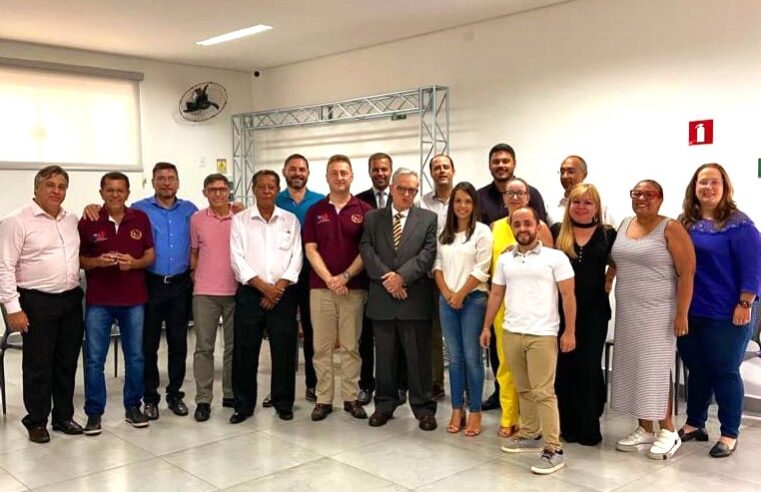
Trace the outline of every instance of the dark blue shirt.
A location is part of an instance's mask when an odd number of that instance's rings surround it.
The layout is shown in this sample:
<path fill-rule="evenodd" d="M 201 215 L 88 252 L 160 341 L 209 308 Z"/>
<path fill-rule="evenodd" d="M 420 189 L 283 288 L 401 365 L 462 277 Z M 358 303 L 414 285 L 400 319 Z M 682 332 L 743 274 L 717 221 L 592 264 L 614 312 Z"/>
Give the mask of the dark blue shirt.
<path fill-rule="evenodd" d="M 696 269 L 692 302 L 690 308 L 690 314 L 697 316 L 723 320 L 731 319 L 742 292 L 760 293 L 761 287 L 761 239 L 758 231 L 749 217 L 741 212 L 736 212 L 720 229 L 716 229 L 713 221 L 701 220 L 692 225 L 689 230 L 696 253 Z"/>
<path fill-rule="evenodd" d="M 310 207 L 325 197 L 325 195 L 306 189 L 307 190 L 301 202 L 297 204 L 290 195 L 287 189 L 285 189 L 276 196 L 276 205 L 281 208 L 292 213 L 297 217 L 302 228 L 303 229 L 307 212 Z"/>
<path fill-rule="evenodd" d="M 190 266 L 190 218 L 197 210 L 196 206 L 190 201 L 177 199 L 171 208 L 165 208 L 159 204 L 154 196 L 133 203 L 132 207 L 145 212 L 150 219 L 153 236 L 156 257 L 154 263 L 147 269 L 152 273 L 163 276 L 177 275 L 186 272 Z"/>

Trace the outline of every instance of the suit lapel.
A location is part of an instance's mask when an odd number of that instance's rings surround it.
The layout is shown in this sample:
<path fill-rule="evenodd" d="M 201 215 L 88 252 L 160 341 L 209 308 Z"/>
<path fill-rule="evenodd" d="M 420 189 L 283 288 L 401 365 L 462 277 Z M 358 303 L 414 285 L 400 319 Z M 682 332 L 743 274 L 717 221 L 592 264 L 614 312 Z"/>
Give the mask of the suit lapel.
<path fill-rule="evenodd" d="M 414 206 L 407 211 L 407 216 L 404 227 L 402 231 L 402 236 L 401 241 L 399 247 L 397 251 L 401 251 L 410 236 L 412 236 L 419 218 Z"/>

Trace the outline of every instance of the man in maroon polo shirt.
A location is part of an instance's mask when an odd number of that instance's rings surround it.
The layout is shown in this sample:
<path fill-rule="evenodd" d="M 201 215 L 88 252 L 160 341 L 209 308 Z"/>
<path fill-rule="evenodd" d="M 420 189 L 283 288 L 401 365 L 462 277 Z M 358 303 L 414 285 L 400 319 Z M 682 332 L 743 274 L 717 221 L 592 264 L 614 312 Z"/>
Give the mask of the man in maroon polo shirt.
<path fill-rule="evenodd" d="M 80 264 L 85 271 L 87 280 L 85 328 L 85 412 L 89 418 L 83 433 L 97 436 L 101 431 L 101 420 L 106 404 L 106 387 L 104 375 L 104 365 L 110 343 L 111 327 L 114 321 L 118 321 L 125 362 L 124 404 L 126 421 L 135 427 L 147 427 L 149 422 L 140 409 L 144 391 L 143 378 L 144 361 L 142 348 L 144 305 L 148 300 L 144 270 L 155 258 L 152 234 L 149 218 L 144 212 L 125 206 L 129 193 L 129 178 L 121 172 L 110 172 L 101 177 L 100 194 L 104 201 L 97 221 L 91 221 L 83 217 L 79 222 L 80 243 Z"/>
<path fill-rule="evenodd" d="M 351 195 L 350 191 L 353 175 L 350 159 L 343 155 L 333 155 L 328 161 L 326 175 L 331 193 L 325 198 L 313 205 L 308 211 L 304 225 L 304 239 L 306 255 L 312 267 L 310 275 L 310 297 L 311 317 L 314 333 L 314 365 L 317 376 L 316 396 L 317 402 L 311 415 L 313 421 L 323 420 L 331 412 L 334 393 L 334 382 L 332 358 L 335 340 L 338 339 L 341 358 L 341 391 L 344 409 L 356 418 L 368 418 L 366 413 L 357 398 L 361 360 L 359 354 L 359 339 L 362 327 L 363 308 L 367 295 L 367 281 L 363 271 L 363 264 L 359 252 L 359 242 L 363 231 L 364 215 L 372 209 L 367 203 Z"/>

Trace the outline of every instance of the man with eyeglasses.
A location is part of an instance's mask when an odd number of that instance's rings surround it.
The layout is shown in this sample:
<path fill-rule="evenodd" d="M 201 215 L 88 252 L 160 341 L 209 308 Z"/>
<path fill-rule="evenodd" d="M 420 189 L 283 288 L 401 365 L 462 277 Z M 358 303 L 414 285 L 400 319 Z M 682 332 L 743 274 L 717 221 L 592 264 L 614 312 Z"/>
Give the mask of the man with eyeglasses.
<path fill-rule="evenodd" d="M 513 178 L 516 165 L 515 150 L 509 145 L 502 142 L 492 147 L 489 152 L 489 169 L 493 179 L 492 183 L 478 190 L 479 196 L 479 204 L 481 215 L 480 221 L 490 226 L 495 221 L 508 215 L 504 194 L 507 189 L 508 182 Z M 493 373 L 495 377 L 495 390 L 482 404 L 482 410 L 492 410 L 500 408 L 499 384 L 496 378 L 499 364 L 495 342 L 496 337 L 492 336 L 492 343 L 489 354 Z M 547 223 L 547 214 L 542 196 L 537 189 L 527 184 L 529 195 L 529 201 L 528 206 L 536 210 L 541 220 Z"/>
<path fill-rule="evenodd" d="M 383 426 L 392 417 L 398 403 L 394 395 L 396 361 L 400 356 L 406 359 L 410 406 L 422 430 L 430 431 L 438 427 L 435 418 L 436 402 L 432 397 L 431 350 L 431 322 L 433 303 L 433 282 L 429 276 L 436 254 L 437 216 L 432 212 L 413 206 L 415 197 L 419 189 L 419 178 L 416 172 L 406 168 L 399 168 L 393 175 L 391 188 L 392 206 L 370 212 L 365 219 L 365 227 L 360 244 L 360 253 L 370 280 L 367 315 L 373 322 L 376 347 L 376 384 L 375 411 L 369 419 L 370 426 Z M 397 339 L 402 347 L 397 349 Z"/>
<path fill-rule="evenodd" d="M 557 201 L 553 201 L 556 205 L 549 211 L 547 224 L 550 225 L 562 222 L 567 204 L 567 198 L 571 190 L 575 185 L 583 182 L 587 176 L 587 163 L 581 156 L 575 155 L 570 155 L 562 161 L 559 172 L 560 182 L 564 190 L 564 194 Z M 607 207 L 603 205 L 602 214 L 604 223 L 616 227 L 615 220 L 609 212 Z"/>
<path fill-rule="evenodd" d="M 190 224 L 191 246 L 190 267 L 194 281 L 192 304 L 196 344 L 193 360 L 193 368 L 196 385 L 196 409 L 194 415 L 195 421 L 202 422 L 210 418 L 214 378 L 214 353 L 219 322 L 221 317 L 224 344 L 222 384 L 223 392 L 222 407 L 234 407 L 232 384 L 233 328 L 237 282 L 231 265 L 230 250 L 230 232 L 234 212 L 228 200 L 230 192 L 230 182 L 225 175 L 217 173 L 207 176 L 204 181 L 203 193 L 210 206 L 192 215 Z"/>

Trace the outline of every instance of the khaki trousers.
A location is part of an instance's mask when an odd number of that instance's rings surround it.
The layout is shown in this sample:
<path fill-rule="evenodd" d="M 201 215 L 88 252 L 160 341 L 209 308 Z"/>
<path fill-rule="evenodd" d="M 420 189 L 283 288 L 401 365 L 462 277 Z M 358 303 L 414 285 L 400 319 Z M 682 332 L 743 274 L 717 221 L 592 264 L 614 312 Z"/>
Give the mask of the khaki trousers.
<path fill-rule="evenodd" d="M 214 358 L 216 339 L 220 317 L 222 317 L 222 325 L 224 341 L 222 383 L 224 398 L 233 398 L 232 383 L 232 366 L 234 331 L 235 296 L 193 295 L 192 304 L 196 345 L 193 360 L 193 370 L 196 383 L 196 403 L 211 403 L 213 396 L 213 386 L 215 369 Z"/>
<path fill-rule="evenodd" d="M 361 364 L 359 353 L 359 339 L 362 329 L 362 317 L 367 294 L 366 290 L 354 289 L 341 296 L 328 289 L 310 289 L 311 320 L 314 334 L 314 353 L 313 362 L 317 378 L 316 395 L 318 404 L 332 404 L 334 394 L 333 352 L 337 338 L 339 343 L 341 386 L 342 401 L 353 401 L 357 399 L 358 386 Z"/>
<path fill-rule="evenodd" d="M 521 426 L 518 435 L 524 438 L 533 438 L 541 433 L 545 441 L 545 447 L 554 451 L 561 450 L 559 415 L 554 387 L 558 348 L 556 336 L 541 336 L 517 334 L 505 330 L 503 333 L 504 355 L 513 377 L 519 398 Z"/>

